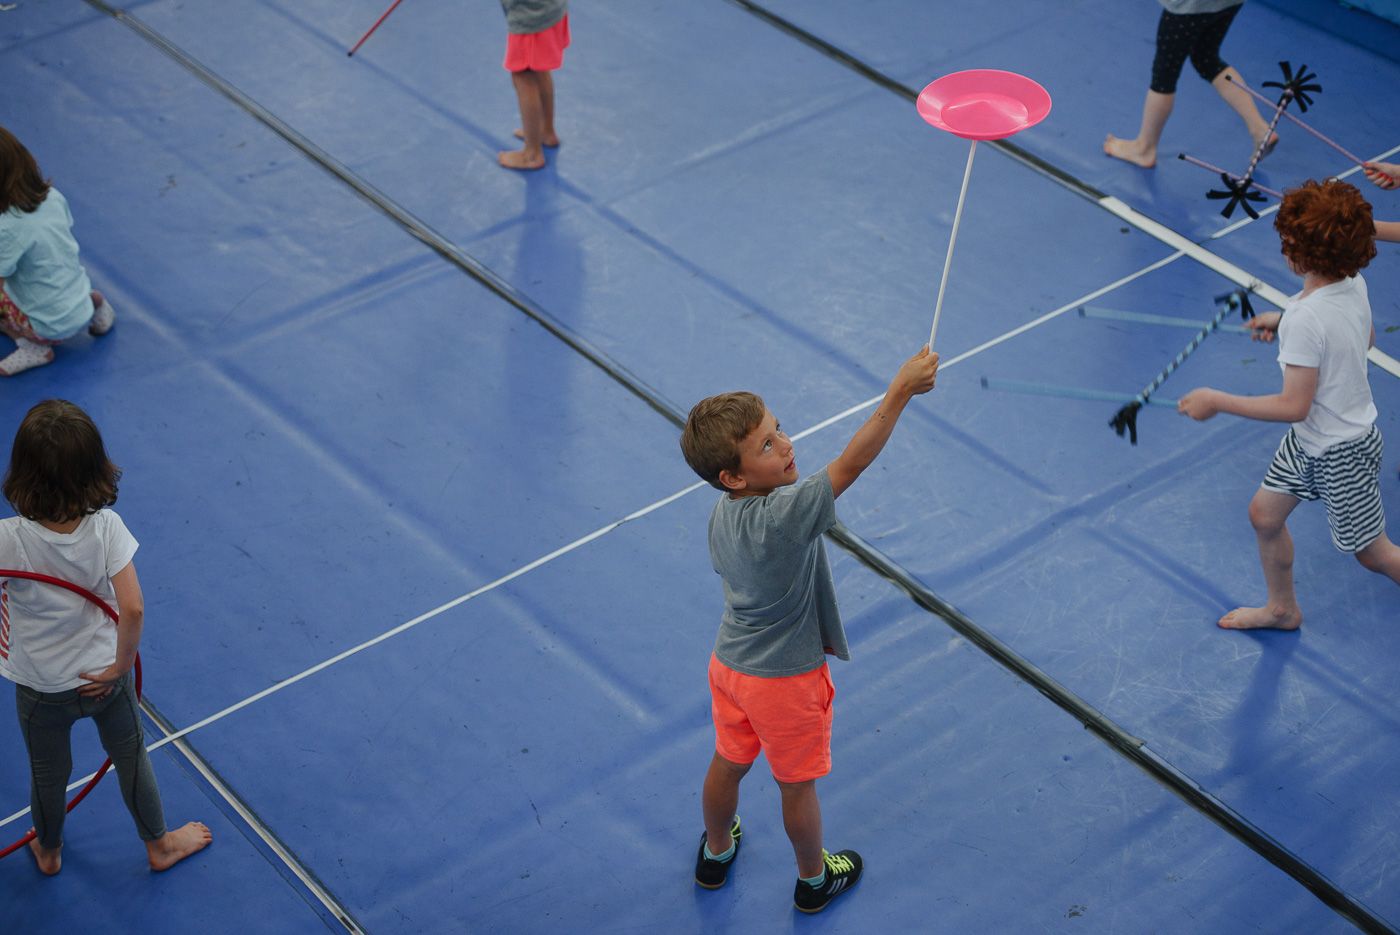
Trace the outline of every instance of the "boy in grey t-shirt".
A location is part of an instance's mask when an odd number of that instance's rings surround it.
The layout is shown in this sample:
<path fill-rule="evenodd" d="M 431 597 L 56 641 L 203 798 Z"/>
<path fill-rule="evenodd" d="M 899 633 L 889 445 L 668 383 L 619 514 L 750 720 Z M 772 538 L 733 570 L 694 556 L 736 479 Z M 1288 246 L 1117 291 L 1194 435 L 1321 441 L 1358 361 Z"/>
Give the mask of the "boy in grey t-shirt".
<path fill-rule="evenodd" d="M 742 392 L 706 398 L 692 408 L 680 441 L 684 457 L 699 476 L 723 492 L 709 520 L 710 559 L 724 584 L 725 608 L 709 669 L 716 747 L 702 793 L 705 826 L 696 863 L 696 883 L 711 890 L 724 884 L 742 838 L 737 809 L 740 782 L 762 750 L 781 790 L 784 824 L 795 851 L 798 873 L 794 902 L 799 911 L 816 913 L 860 879 L 863 865 L 859 853 L 849 850 L 830 855 L 822 846 L 821 815 L 814 780 L 829 773 L 833 688 L 824 656 L 850 659 L 821 535 L 836 522 L 834 502 L 879 455 L 909 399 L 933 389 L 939 358 L 926 347 L 902 366 L 879 406 L 835 461 L 800 484 L 791 442 L 758 396 Z"/>

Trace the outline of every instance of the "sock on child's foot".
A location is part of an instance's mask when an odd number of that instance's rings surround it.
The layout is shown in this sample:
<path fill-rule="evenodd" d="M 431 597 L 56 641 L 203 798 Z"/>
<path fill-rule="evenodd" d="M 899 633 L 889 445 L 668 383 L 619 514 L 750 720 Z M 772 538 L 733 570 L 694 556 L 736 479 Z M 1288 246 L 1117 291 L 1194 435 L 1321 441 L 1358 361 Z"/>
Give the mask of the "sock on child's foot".
<path fill-rule="evenodd" d="M 9 355 L 0 360 L 0 376 L 11 376 L 32 368 L 47 364 L 53 360 L 54 353 L 51 347 L 38 344 L 23 338 L 15 338 L 16 350 Z"/>
<path fill-rule="evenodd" d="M 807 878 L 798 878 L 804 883 L 814 888 L 819 888 L 824 884 L 827 876 L 825 866 L 822 871 L 818 876 Z"/>
<path fill-rule="evenodd" d="M 722 863 L 726 863 L 734 858 L 736 850 L 736 844 L 732 842 L 730 848 L 721 854 L 714 854 L 709 848 L 707 843 L 704 847 L 704 854 L 707 859 Z"/>
<path fill-rule="evenodd" d="M 94 313 L 88 328 L 90 334 L 97 336 L 105 335 L 113 326 L 115 319 L 115 311 L 110 302 L 104 297 L 100 297 L 100 301 L 95 301 Z"/>

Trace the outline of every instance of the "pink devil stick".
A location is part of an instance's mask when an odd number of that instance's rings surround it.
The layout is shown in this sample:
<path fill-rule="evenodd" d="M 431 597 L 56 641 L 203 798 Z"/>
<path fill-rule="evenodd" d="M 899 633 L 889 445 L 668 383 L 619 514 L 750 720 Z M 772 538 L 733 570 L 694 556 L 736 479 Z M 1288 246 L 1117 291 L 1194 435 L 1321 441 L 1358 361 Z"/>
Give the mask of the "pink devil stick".
<path fill-rule="evenodd" d="M 352 56 L 400 4 L 403 0 L 394 0 L 394 2 L 380 17 L 374 24 L 347 53 L 347 56 Z"/>
<path fill-rule="evenodd" d="M 1291 113 L 1284 111 L 1283 115 L 1289 118 L 1294 123 L 1318 139 L 1336 150 L 1348 159 L 1358 165 L 1365 165 L 1362 160 Z M 1242 81 L 1236 81 L 1227 74 L 1226 78 L 1246 91 L 1255 98 L 1272 106 L 1273 102 L 1257 91 L 1247 85 Z"/>
<path fill-rule="evenodd" d="M 1043 120 L 1051 108 L 1051 100 L 1047 91 L 1033 80 L 1012 72 L 988 69 L 973 69 L 945 75 L 926 86 L 918 97 L 917 108 L 921 117 L 931 125 L 971 141 L 938 293 L 928 345 L 931 351 L 935 342 L 950 266 L 978 141 L 1006 138 Z"/>
<path fill-rule="evenodd" d="M 1236 175 L 1207 162 L 1201 160 L 1184 153 L 1180 153 L 1177 158 L 1210 171 L 1217 174 L 1226 176 L 1238 182 L 1243 182 L 1244 178 Z M 1283 193 L 1261 185 L 1257 181 L 1249 180 L 1252 187 L 1282 201 Z"/>

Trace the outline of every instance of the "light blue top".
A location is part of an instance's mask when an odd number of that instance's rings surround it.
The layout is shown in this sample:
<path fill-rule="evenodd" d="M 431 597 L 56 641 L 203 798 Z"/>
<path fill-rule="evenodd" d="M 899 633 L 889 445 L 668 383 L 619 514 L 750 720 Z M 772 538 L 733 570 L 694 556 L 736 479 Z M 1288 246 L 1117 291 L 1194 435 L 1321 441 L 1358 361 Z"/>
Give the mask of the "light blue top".
<path fill-rule="evenodd" d="M 55 188 L 50 188 L 45 199 L 35 211 L 25 213 L 14 207 L 0 214 L 0 278 L 5 280 L 3 287 L 13 302 L 29 319 L 36 335 L 53 340 L 61 340 L 77 332 L 91 319 L 94 310 L 90 296 L 91 283 L 78 258 L 78 246 L 71 233 L 73 221 L 66 198 Z"/>
<path fill-rule="evenodd" d="M 720 662 L 739 672 L 760 677 L 785 677 L 812 671 L 824 664 L 826 652 L 848 661 L 850 655 L 835 596 L 835 588 L 821 535 L 836 522 L 834 494 L 825 468 L 800 483 L 775 490 L 767 495 L 732 499 L 725 493 L 714 508 L 709 525 L 709 543 L 713 566 L 724 582 L 725 607 L 714 651 Z"/>

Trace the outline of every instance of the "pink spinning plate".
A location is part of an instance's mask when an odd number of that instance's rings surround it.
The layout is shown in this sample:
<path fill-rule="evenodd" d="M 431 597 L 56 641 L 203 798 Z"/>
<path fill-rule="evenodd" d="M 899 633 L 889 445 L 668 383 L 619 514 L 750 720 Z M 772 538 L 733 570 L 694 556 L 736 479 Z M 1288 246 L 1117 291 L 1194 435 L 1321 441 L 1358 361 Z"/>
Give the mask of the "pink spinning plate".
<path fill-rule="evenodd" d="M 972 69 L 948 74 L 929 83 L 918 96 L 917 109 L 923 119 L 935 127 L 972 141 L 1003 139 L 1044 120 L 1051 108 L 1051 96 L 1040 84 L 1020 74 L 995 69 Z"/>

